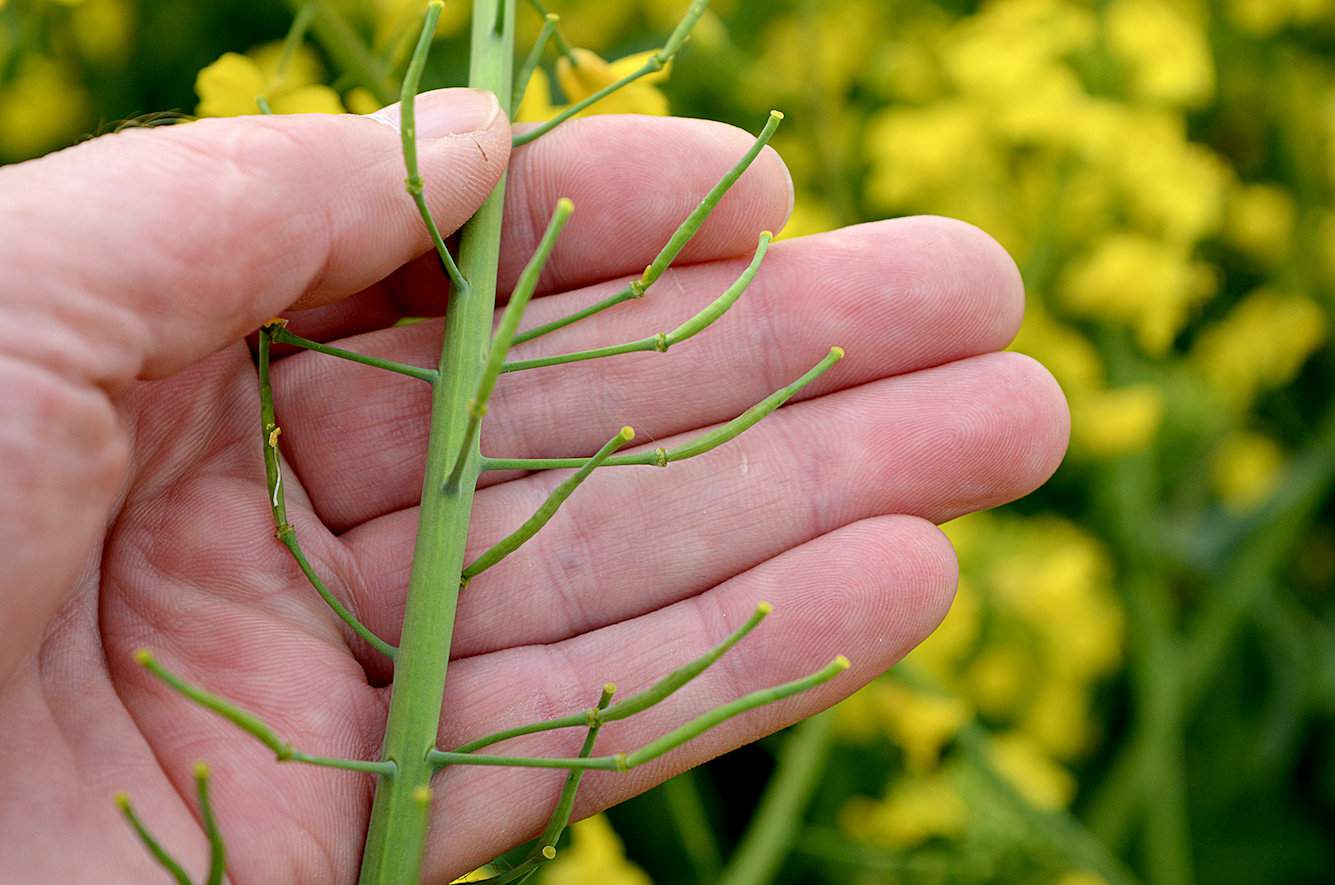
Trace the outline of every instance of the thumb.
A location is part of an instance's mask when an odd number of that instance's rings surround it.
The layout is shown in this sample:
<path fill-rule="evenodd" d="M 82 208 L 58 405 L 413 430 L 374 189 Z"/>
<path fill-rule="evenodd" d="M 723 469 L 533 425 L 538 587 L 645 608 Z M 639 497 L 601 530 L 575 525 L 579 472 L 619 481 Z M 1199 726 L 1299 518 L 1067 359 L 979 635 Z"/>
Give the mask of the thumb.
<path fill-rule="evenodd" d="M 0 322 L 0 354 L 25 359 L 113 390 L 135 378 L 166 376 L 236 339 L 295 302 L 305 307 L 336 301 L 364 289 L 431 246 L 405 186 L 396 105 L 370 117 L 323 115 L 213 119 L 170 128 L 131 130 L 95 140 L 37 161 L 0 170 L 0 204 L 8 207 L 0 226 L 0 317 L 24 315 L 24 324 Z M 461 226 L 481 205 L 508 162 L 510 130 L 494 94 L 468 89 L 449 89 L 421 95 L 417 101 L 419 160 L 433 214 L 446 235 Z"/>
<path fill-rule="evenodd" d="M 128 443 L 109 395 L 135 379 L 168 376 L 239 338 L 291 304 L 323 304 L 354 294 L 431 247 L 427 233 L 408 194 L 394 109 L 373 117 L 319 115 L 208 120 L 168 129 L 134 130 L 98 139 L 34 162 L 0 169 L 0 391 L 0 606 L 0 686 L 33 652 L 82 569 L 93 568 L 107 513 L 127 465 Z M 481 206 L 508 162 L 511 132 L 492 94 L 456 88 L 418 98 L 419 159 L 429 205 L 443 232 L 454 231 Z"/>

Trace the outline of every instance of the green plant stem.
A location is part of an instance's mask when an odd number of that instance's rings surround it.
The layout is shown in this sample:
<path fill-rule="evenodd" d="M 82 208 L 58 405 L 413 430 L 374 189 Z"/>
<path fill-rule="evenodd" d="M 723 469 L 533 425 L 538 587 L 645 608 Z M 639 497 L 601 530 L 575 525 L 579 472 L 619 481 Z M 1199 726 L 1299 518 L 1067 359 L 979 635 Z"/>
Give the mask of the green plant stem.
<path fill-rule="evenodd" d="M 470 286 L 451 293 L 445 319 L 440 364 L 441 380 L 433 386 L 429 439 L 418 527 L 382 756 L 398 765 L 397 777 L 378 779 L 363 854 L 361 885 L 401 885 L 418 881 L 430 810 L 422 800 L 433 770 L 428 758 L 438 731 L 464 554 L 480 458 L 475 446 L 464 464 L 462 478 L 453 491 L 446 491 L 445 480 L 469 422 L 467 406 L 483 370 L 493 321 L 505 188 L 504 175 L 479 211 L 463 228 L 459 261 Z M 475 0 L 472 25 L 469 85 L 503 96 L 510 96 L 514 14 L 512 0 Z"/>
<path fill-rule="evenodd" d="M 822 669 L 808 676 L 786 683 L 757 691 L 721 705 L 628 754 L 620 753 L 611 756 L 560 758 L 490 756 L 471 753 L 432 751 L 429 755 L 431 762 L 438 767 L 453 765 L 495 766 L 626 771 L 657 758 L 724 722 L 741 714 L 809 690 L 832 679 L 850 666 L 848 660 L 841 656 Z"/>
<path fill-rule="evenodd" d="M 314 341 L 295 335 L 282 326 L 272 326 L 269 331 L 274 342 L 287 344 L 311 351 L 324 354 L 360 364 L 385 370 L 432 383 L 439 377 L 436 369 L 413 366 L 394 361 L 366 355 Z"/>
<path fill-rule="evenodd" d="M 753 406 L 737 417 L 713 430 L 670 450 L 662 448 L 640 453 L 613 456 L 604 462 L 605 466 L 655 466 L 664 467 L 671 463 L 702 455 L 735 438 L 758 423 L 827 371 L 845 355 L 841 347 L 833 347 L 827 356 L 801 377 Z M 577 468 L 587 462 L 588 458 L 497 458 L 483 457 L 482 465 L 483 470 L 539 470 Z"/>
<path fill-rule="evenodd" d="M 993 768 L 987 754 L 985 731 L 975 723 L 968 723 L 960 731 L 957 739 L 971 766 L 1002 800 L 1011 806 L 1016 815 L 1051 844 L 1062 849 L 1072 863 L 1098 873 L 1111 885 L 1137 885 L 1137 878 L 1072 816 L 1063 812 L 1047 812 L 1036 809 L 1013 789 Z"/>
<path fill-rule="evenodd" d="M 623 445 L 634 438 L 634 430 L 628 426 L 623 428 L 615 435 L 573 475 L 554 488 L 544 502 L 520 527 L 487 550 L 462 571 L 462 580 L 466 582 L 500 562 L 518 549 L 540 531 L 554 516 L 561 506 L 589 476 Z"/>
<path fill-rule="evenodd" d="M 777 768 L 743 837 L 717 885 L 764 885 L 771 882 L 795 844 L 807 808 L 818 786 L 826 765 L 835 713 L 828 711 L 799 724 L 786 739 L 778 758 Z"/>
<path fill-rule="evenodd" d="M 697 770 L 688 770 L 671 778 L 662 784 L 660 789 L 668 815 L 676 830 L 685 855 L 690 863 L 697 881 L 711 883 L 716 880 L 721 866 L 721 853 L 701 792 Z"/>
<path fill-rule="evenodd" d="M 396 648 L 376 635 L 339 601 L 324 583 L 305 555 L 298 541 L 295 530 L 287 518 L 284 489 L 282 483 L 281 455 L 278 441 L 281 431 L 276 419 L 270 372 L 271 366 L 271 342 L 278 337 L 276 333 L 285 332 L 281 320 L 274 320 L 263 326 L 258 336 L 258 368 L 262 440 L 270 505 L 275 525 L 275 536 L 288 550 L 311 585 L 330 608 L 344 623 L 373 648 L 392 659 L 396 654 Z"/>
<path fill-rule="evenodd" d="M 371 761 L 309 755 L 293 747 L 277 735 L 275 731 L 258 717 L 222 698 L 189 683 L 162 666 L 148 649 L 138 649 L 134 655 L 134 661 L 182 696 L 226 719 L 273 751 L 278 762 L 297 762 L 320 766 L 376 774 L 391 778 L 395 773 L 394 763 L 390 761 Z"/>
<path fill-rule="evenodd" d="M 695 25 L 708 7 L 708 0 L 694 0 L 691 5 L 663 48 L 648 59 L 641 67 L 591 95 L 565 108 L 557 115 L 532 129 L 514 136 L 512 144 L 517 147 L 530 143 L 595 104 L 630 84 L 646 76 L 662 70 L 680 50 Z"/>
<path fill-rule="evenodd" d="M 667 270 L 697 233 L 725 195 L 753 163 L 773 137 L 784 117 L 782 113 L 776 110 L 771 112 L 766 124 L 749 150 L 713 187 L 674 232 L 667 243 L 640 277 L 612 296 L 566 316 L 518 334 L 513 343 L 521 343 L 532 340 L 628 301 L 643 297 L 649 289 Z"/>
<path fill-rule="evenodd" d="M 677 669 L 647 689 L 612 705 L 607 709 L 593 708 L 565 716 L 505 729 L 471 741 L 456 748 L 454 753 L 468 753 L 512 738 L 540 732 L 572 727 L 586 727 L 624 719 L 660 703 L 698 676 L 754 629 L 772 612 L 772 606 L 762 601 L 748 619 L 721 642 L 699 657 Z"/>
<path fill-rule="evenodd" d="M 404 186 L 413 200 L 428 231 L 440 262 L 455 291 L 466 293 L 470 285 L 458 267 L 427 204 L 424 191 L 424 181 L 419 171 L 415 118 L 415 100 L 437 23 L 443 7 L 443 0 L 431 0 L 427 7 L 422 31 L 403 81 L 400 97 L 400 136 L 407 174 Z"/>
<path fill-rule="evenodd" d="M 573 53 L 572 47 L 558 29 L 554 36 L 556 46 L 561 55 L 565 57 L 571 65 L 577 66 L 578 62 Z M 550 20 L 554 14 L 549 12 L 542 0 L 528 0 L 534 8 L 545 20 Z"/>
<path fill-rule="evenodd" d="M 487 412 L 490 398 L 502 369 L 514 335 L 559 237 L 573 212 L 573 204 L 568 198 L 560 198 L 544 234 L 534 254 L 519 277 L 488 350 L 486 362 L 475 393 L 468 403 L 468 422 L 463 439 L 446 482 L 447 490 L 453 489 L 458 482 L 469 454 L 476 446 L 481 424 Z"/>
<path fill-rule="evenodd" d="M 357 82 L 372 92 L 381 104 L 389 104 L 395 100 L 394 86 L 383 63 L 373 54 L 341 12 L 327 0 L 287 0 L 289 6 L 297 13 L 308 1 L 317 8 L 311 28 L 338 69 L 355 78 Z"/>
<path fill-rule="evenodd" d="M 549 13 L 544 16 L 544 24 L 515 80 L 510 110 L 510 115 L 513 120 L 517 117 L 525 94 L 532 77 L 552 36 L 557 33 L 559 15 Z"/>
<path fill-rule="evenodd" d="M 122 792 L 115 795 L 115 802 L 119 810 L 155 861 L 173 878 L 178 885 L 192 885 L 192 881 L 183 867 L 161 844 L 150 832 L 139 817 L 128 795 Z"/>
<path fill-rule="evenodd" d="M 210 768 L 202 762 L 195 765 L 194 772 L 202 822 L 210 847 L 210 857 L 209 870 L 206 881 L 208 885 L 223 885 L 226 868 L 226 851 L 224 842 L 218 827 L 210 796 Z"/>
<path fill-rule="evenodd" d="M 751 262 L 738 278 L 716 299 L 699 312 L 670 332 L 662 333 L 627 343 L 582 351 L 509 362 L 504 365 L 503 372 L 512 372 L 583 361 L 636 352 L 666 352 L 673 346 L 694 337 L 722 317 L 747 289 L 758 272 L 774 235 L 766 230 L 760 236 L 758 245 Z"/>

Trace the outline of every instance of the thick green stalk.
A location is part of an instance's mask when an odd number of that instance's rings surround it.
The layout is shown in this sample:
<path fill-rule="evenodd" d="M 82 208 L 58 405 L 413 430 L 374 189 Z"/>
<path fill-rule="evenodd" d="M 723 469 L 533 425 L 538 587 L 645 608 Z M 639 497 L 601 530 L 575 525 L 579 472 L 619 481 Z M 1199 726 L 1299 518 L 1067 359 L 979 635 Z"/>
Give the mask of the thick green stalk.
<path fill-rule="evenodd" d="M 484 204 L 463 230 L 459 264 L 468 286 L 452 292 L 446 316 L 438 382 L 434 385 L 427 460 L 418 528 L 382 756 L 397 763 L 397 776 L 378 780 L 359 878 L 362 885 L 410 885 L 418 880 L 430 809 L 420 798 L 428 791 L 433 767 L 428 761 L 438 730 L 468 528 L 480 460 L 474 447 L 459 483 L 448 493 L 444 482 L 468 426 L 468 402 L 477 389 L 491 337 L 505 187 L 504 176 Z M 510 97 L 514 15 L 512 0 L 475 0 L 472 27 L 469 85 Z"/>
<path fill-rule="evenodd" d="M 719 885 L 765 885 L 774 879 L 787 856 L 799 840 L 797 836 L 808 806 L 818 787 L 826 766 L 834 718 L 834 711 L 828 711 L 798 725 L 787 738 L 780 753 L 775 773 L 745 834 L 719 881 Z"/>

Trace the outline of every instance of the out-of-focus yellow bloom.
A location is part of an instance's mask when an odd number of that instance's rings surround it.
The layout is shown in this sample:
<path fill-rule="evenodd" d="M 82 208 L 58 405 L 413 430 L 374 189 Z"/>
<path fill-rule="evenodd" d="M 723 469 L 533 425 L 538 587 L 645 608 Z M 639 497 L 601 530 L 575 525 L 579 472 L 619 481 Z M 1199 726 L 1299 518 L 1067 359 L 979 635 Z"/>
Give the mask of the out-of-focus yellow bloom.
<path fill-rule="evenodd" d="M 1225 241 L 1240 252 L 1259 261 L 1268 263 L 1280 260 L 1289 252 L 1294 235 L 1296 220 L 1296 207 L 1292 197 L 1284 188 L 1263 184 L 1245 184 L 1234 190 L 1229 201 L 1224 232 Z"/>
<path fill-rule="evenodd" d="M 990 717 L 1003 718 L 1013 716 L 1031 690 L 1037 676 L 1033 651 L 1020 643 L 1008 642 L 988 645 L 970 665 L 966 678 L 967 691 L 982 713 Z"/>
<path fill-rule="evenodd" d="M 370 90 L 363 87 L 356 87 L 348 92 L 344 97 L 344 103 L 350 112 L 363 115 L 373 113 L 382 107 L 381 103 Z"/>
<path fill-rule="evenodd" d="M 1074 870 L 1064 873 L 1056 879 L 1053 885 L 1107 885 L 1106 879 L 1096 873 L 1084 870 Z"/>
<path fill-rule="evenodd" d="M 71 17 L 72 32 L 84 58 L 99 65 L 107 66 L 123 62 L 132 47 L 135 35 L 135 21 L 134 10 L 127 0 L 84 0 Z"/>
<path fill-rule="evenodd" d="M 844 830 L 859 839 L 898 848 L 910 848 L 931 838 L 957 836 L 963 831 L 968 812 L 965 802 L 949 773 L 942 771 L 923 775 L 910 775 L 896 781 L 881 801 L 860 797 L 849 802 L 841 811 L 840 823 Z"/>
<path fill-rule="evenodd" d="M 795 200 L 793 212 L 780 234 L 779 239 L 791 239 L 829 231 L 839 227 L 839 218 L 837 212 L 817 197 L 799 194 Z"/>
<path fill-rule="evenodd" d="M 1036 808 L 1052 810 L 1066 807 L 1075 795 L 1076 781 L 1070 773 L 1051 759 L 1032 739 L 1016 731 L 993 737 L 988 744 L 988 756 L 997 773 Z"/>
<path fill-rule="evenodd" d="M 886 735 L 904 750 L 906 767 L 912 771 L 927 771 L 935 767 L 942 749 L 972 716 L 971 706 L 959 698 L 917 691 L 897 681 L 879 680 L 869 685 L 840 707 L 841 731 L 866 737 Z"/>
<path fill-rule="evenodd" d="M 541 880 L 547 885 L 587 885 L 595 882 L 601 885 L 652 885 L 650 877 L 641 869 L 625 857 L 621 841 L 604 815 L 596 815 L 574 824 L 571 828 L 572 839 L 570 847 L 560 852 L 555 860 L 544 868 Z"/>
<path fill-rule="evenodd" d="M 1243 30 L 1262 37 L 1269 36 L 1291 23 L 1312 23 L 1320 21 L 1324 17 L 1335 13 L 1335 4 L 1328 0 L 1230 0 L 1228 7 L 1229 16 L 1233 23 Z"/>
<path fill-rule="evenodd" d="M 1126 66 L 1131 94 L 1153 102 L 1190 107 L 1200 106 L 1211 98 L 1214 90 L 1214 71 L 1210 48 L 1202 27 L 1185 19 L 1180 5 L 1154 0 L 1116 0 L 1107 9 L 1108 40 L 1112 50 Z"/>
<path fill-rule="evenodd" d="M 0 156 L 18 158 L 33 156 L 70 139 L 88 126 L 92 112 L 90 99 L 83 85 L 67 67 L 49 58 L 33 55 L 22 60 L 11 80 L 0 88 Z"/>
<path fill-rule="evenodd" d="M 1254 432 L 1238 432 L 1227 438 L 1215 453 L 1213 461 L 1212 480 L 1213 488 L 1226 508 L 1239 512 L 1245 512 L 1265 500 L 1276 486 L 1284 466 L 1284 453 L 1278 443 L 1269 437 Z"/>
<path fill-rule="evenodd" d="M 1191 354 L 1192 363 L 1205 380 L 1237 408 L 1245 410 L 1259 392 L 1286 384 L 1294 378 L 1305 361 L 1326 340 L 1326 314 L 1316 302 L 1304 296 L 1283 294 L 1263 287 L 1248 295 L 1222 320 L 1202 332 Z"/>
<path fill-rule="evenodd" d="M 657 50 L 636 54 L 609 63 L 589 50 L 576 48 L 572 51 L 577 63 L 573 64 L 564 57 L 558 59 L 556 67 L 557 80 L 569 103 L 581 101 L 639 69 Z M 668 78 L 671 63 L 662 70 L 646 75 L 581 111 L 579 116 L 599 114 L 639 114 L 666 115 L 669 111 L 667 97 L 655 86 Z M 563 109 L 552 102 L 550 81 L 543 70 L 537 69 L 530 81 L 520 104 L 516 118 L 519 122 L 542 122 Z"/>
<path fill-rule="evenodd" d="M 938 681 L 947 682 L 976 647 L 981 630 L 983 614 L 977 591 L 971 579 L 961 575 L 951 608 L 941 625 L 911 653 L 908 659 L 914 667 L 920 669 Z"/>
<path fill-rule="evenodd" d="M 1059 672 L 1041 683 L 1036 693 L 1031 697 L 1019 724 L 1022 732 L 1031 737 L 1046 752 L 1059 759 L 1075 759 L 1089 749 L 1095 736 L 1091 711 L 1091 697 L 1087 685 L 1077 679 L 1069 679 Z"/>
<path fill-rule="evenodd" d="M 281 55 L 281 44 L 270 44 L 245 54 L 229 52 L 199 72 L 196 82 L 196 91 L 200 98 L 196 113 L 205 117 L 240 116 L 260 113 L 257 98 L 265 96 L 275 114 L 310 113 L 342 113 L 344 108 L 337 92 L 319 82 L 323 77 L 323 69 L 313 50 L 306 46 L 299 47 L 282 72 L 278 71 Z"/>
<path fill-rule="evenodd" d="M 1098 458 L 1111 457 L 1142 450 L 1152 443 L 1162 422 L 1164 407 L 1162 394 L 1155 386 L 1146 384 L 1108 390 L 1086 390 L 1070 397 L 1072 445 L 1073 451 Z"/>
<path fill-rule="evenodd" d="M 1038 359 L 1053 375 L 1068 395 L 1102 386 L 1104 378 L 1104 367 L 1096 349 L 1083 334 L 1069 325 L 1059 322 L 1044 308 L 1042 299 L 1034 297 L 1027 306 L 1024 321 L 1010 348 Z"/>
<path fill-rule="evenodd" d="M 1141 235 L 1125 233 L 1103 239 L 1089 254 L 1072 262 L 1063 275 L 1060 288 L 1065 304 L 1075 313 L 1124 325 L 1133 329 L 1142 348 L 1152 355 L 1163 356 L 1187 321 L 1193 308 L 1209 298 L 1214 292 L 1215 278 L 1210 266 L 1193 260 L 1185 249 Z"/>

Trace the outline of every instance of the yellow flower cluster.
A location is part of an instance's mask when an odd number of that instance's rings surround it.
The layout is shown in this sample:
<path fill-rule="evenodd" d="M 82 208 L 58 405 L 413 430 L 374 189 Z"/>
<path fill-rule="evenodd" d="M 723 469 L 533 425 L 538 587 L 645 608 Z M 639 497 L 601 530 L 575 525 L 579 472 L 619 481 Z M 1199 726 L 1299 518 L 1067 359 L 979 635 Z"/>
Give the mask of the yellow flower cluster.
<path fill-rule="evenodd" d="M 943 761 L 942 752 L 962 727 L 975 719 L 990 726 L 988 754 L 992 767 L 1037 808 L 1064 808 L 1075 795 L 1075 778 L 1065 766 L 1091 749 L 1100 730 L 1093 706 L 1093 690 L 1121 665 L 1124 622 L 1114 590 L 1112 566 L 1102 544 L 1074 524 L 1052 517 L 1027 519 L 982 513 L 961 519 L 945 527 L 960 554 L 962 575 L 955 605 L 938 631 L 908 657 L 905 665 L 931 682 L 934 692 L 889 679 L 877 681 L 840 706 L 839 728 L 847 739 L 864 743 L 889 740 L 903 752 L 903 774 L 892 781 L 881 799 L 858 799 L 846 806 L 840 823 L 855 836 L 903 849 L 932 838 L 956 838 L 970 826 L 968 790 Z"/>

